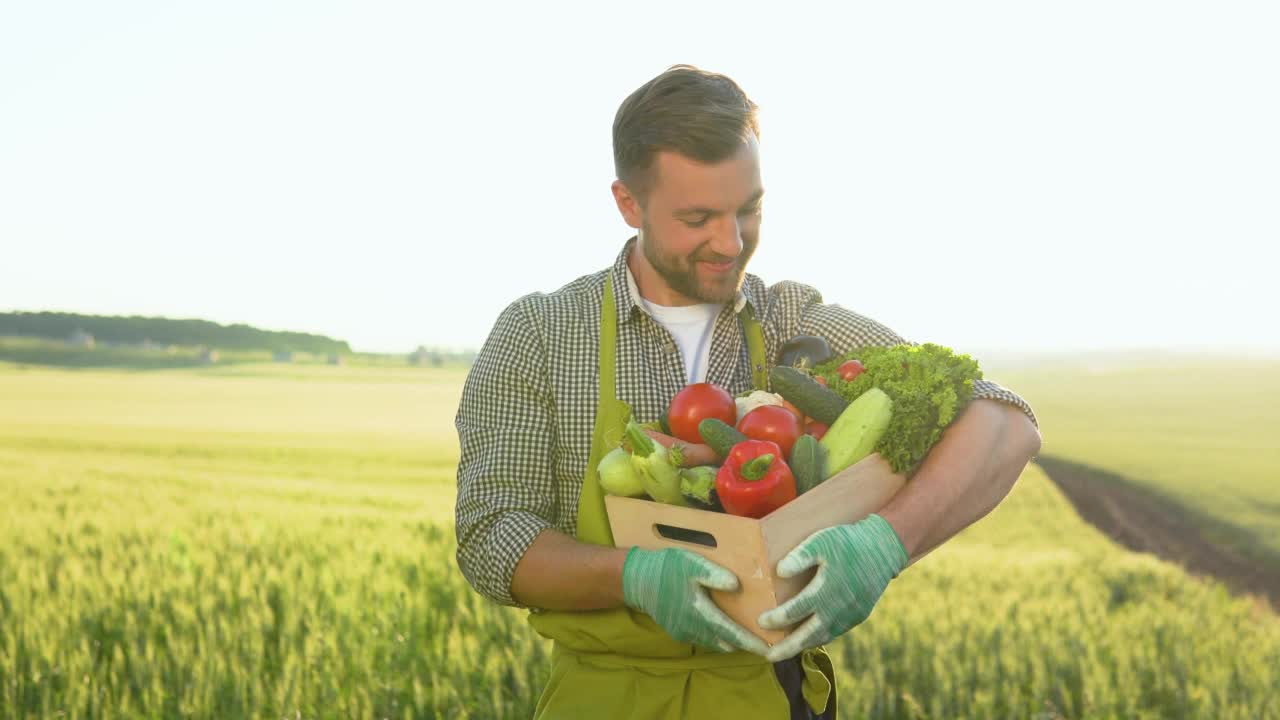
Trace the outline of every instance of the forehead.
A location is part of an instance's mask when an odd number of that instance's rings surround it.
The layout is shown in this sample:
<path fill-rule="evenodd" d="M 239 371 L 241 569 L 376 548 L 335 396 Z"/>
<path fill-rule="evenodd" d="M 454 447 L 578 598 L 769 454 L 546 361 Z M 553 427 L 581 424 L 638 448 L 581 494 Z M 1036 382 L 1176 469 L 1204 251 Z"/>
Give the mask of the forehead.
<path fill-rule="evenodd" d="M 671 151 L 659 151 L 654 158 L 651 197 L 654 201 L 674 207 L 697 206 L 713 208 L 735 208 L 758 191 L 761 187 L 758 140 L 752 135 L 744 142 L 733 155 L 718 163 L 706 164 Z"/>

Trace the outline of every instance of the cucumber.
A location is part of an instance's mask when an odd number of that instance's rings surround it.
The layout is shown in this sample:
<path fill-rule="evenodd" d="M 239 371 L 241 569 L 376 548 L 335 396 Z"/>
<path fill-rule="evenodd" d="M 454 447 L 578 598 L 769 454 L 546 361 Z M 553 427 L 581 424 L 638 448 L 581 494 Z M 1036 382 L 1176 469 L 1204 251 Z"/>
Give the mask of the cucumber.
<path fill-rule="evenodd" d="M 700 422 L 698 428 L 704 442 L 712 448 L 721 459 L 726 458 L 733 446 L 748 439 L 744 434 L 721 420 L 713 418 L 707 418 Z"/>
<path fill-rule="evenodd" d="M 797 488 L 797 494 L 802 494 L 812 489 L 826 479 L 826 452 L 814 435 L 806 434 L 799 438 L 793 446 L 789 464 L 795 479 Z"/>
<path fill-rule="evenodd" d="M 858 396 L 830 427 L 820 443 L 827 450 L 827 463 L 826 472 L 830 477 L 871 454 L 887 428 L 892 417 L 892 399 L 878 387 L 873 387 Z"/>
<path fill-rule="evenodd" d="M 794 405 L 807 415 L 826 425 L 833 425 L 850 404 L 833 391 L 819 384 L 806 374 L 794 368 L 782 366 L 775 366 L 770 373 L 770 382 L 772 390 Z"/>

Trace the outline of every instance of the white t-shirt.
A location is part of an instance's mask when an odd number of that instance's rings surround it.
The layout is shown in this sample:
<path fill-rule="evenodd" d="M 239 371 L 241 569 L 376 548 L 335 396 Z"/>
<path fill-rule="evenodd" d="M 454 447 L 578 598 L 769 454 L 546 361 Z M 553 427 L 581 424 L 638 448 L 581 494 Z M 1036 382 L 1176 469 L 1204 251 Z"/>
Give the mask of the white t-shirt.
<path fill-rule="evenodd" d="M 708 360 L 715 321 L 723 306 L 719 304 L 702 304 L 674 307 L 657 305 L 642 299 L 643 303 L 653 317 L 671 333 L 678 346 L 685 366 L 688 384 L 704 382 L 708 371 Z"/>

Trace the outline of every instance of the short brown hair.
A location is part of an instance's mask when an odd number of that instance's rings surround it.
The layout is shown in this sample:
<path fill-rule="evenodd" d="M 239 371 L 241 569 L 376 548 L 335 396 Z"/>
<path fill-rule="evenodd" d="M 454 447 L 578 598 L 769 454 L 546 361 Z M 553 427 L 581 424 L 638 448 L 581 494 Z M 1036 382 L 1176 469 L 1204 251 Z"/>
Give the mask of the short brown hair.
<path fill-rule="evenodd" d="M 684 64 L 674 65 L 633 92 L 619 107 L 613 125 L 613 148 L 617 176 L 642 204 L 652 185 L 651 167 L 657 151 L 673 151 L 699 162 L 714 163 L 729 158 L 752 133 L 759 139 L 757 106 L 731 78 Z"/>

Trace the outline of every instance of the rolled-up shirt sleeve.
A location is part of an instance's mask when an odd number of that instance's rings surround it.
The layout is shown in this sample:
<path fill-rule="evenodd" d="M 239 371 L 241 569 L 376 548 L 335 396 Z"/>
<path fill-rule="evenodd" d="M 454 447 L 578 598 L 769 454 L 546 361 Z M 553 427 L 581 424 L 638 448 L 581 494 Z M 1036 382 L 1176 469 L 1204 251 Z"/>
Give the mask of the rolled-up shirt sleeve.
<path fill-rule="evenodd" d="M 480 593 L 503 605 L 521 606 L 510 593 L 515 567 L 541 531 L 552 528 L 556 510 L 551 452 L 554 442 L 554 405 L 546 371 L 545 343 L 528 310 L 529 295 L 505 308 L 476 358 L 466 380 L 455 421 L 460 443 L 455 520 L 458 565 L 470 584 Z"/>
<path fill-rule="evenodd" d="M 794 282 L 784 282 L 774 286 L 773 291 L 780 300 L 783 326 L 792 329 L 791 335 L 813 335 L 826 338 L 835 354 L 840 355 L 862 347 L 880 347 L 901 344 L 918 344 L 909 341 L 883 324 L 836 304 L 825 304 L 821 295 L 814 287 Z M 1022 397 L 986 378 L 974 381 L 972 397 L 998 401 L 1019 408 L 1038 428 L 1038 421 L 1030 405 Z"/>
<path fill-rule="evenodd" d="M 990 380 L 984 379 L 974 381 L 973 390 L 973 397 L 997 401 L 1016 407 L 1022 411 L 1038 429 L 1038 420 L 1029 403 L 1020 396 Z"/>

